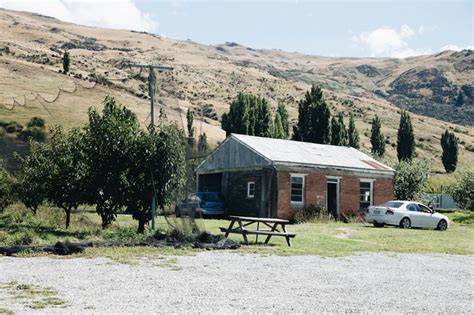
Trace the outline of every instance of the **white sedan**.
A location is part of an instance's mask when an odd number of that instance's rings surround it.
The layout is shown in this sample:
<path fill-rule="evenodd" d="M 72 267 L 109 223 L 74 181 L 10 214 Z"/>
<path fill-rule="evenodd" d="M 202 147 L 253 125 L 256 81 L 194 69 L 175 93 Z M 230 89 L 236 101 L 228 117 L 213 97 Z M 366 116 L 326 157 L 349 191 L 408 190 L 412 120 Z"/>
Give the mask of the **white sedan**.
<path fill-rule="evenodd" d="M 426 206 L 420 203 L 412 201 L 390 201 L 378 206 L 370 206 L 368 209 L 368 214 L 367 221 L 374 224 L 375 227 L 382 227 L 385 225 L 399 226 L 401 228 L 409 228 L 413 227 L 426 228 L 431 228 L 439 230 L 446 230 L 449 225 L 449 221 L 447 217 L 438 213 Z"/>

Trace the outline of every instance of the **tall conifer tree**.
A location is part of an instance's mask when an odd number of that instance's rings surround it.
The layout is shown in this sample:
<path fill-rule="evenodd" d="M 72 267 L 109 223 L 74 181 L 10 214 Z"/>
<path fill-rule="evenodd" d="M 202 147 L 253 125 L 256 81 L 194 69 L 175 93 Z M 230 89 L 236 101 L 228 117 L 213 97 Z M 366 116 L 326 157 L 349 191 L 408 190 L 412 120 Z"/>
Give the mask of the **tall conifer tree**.
<path fill-rule="evenodd" d="M 349 118 L 348 137 L 348 142 L 349 146 L 354 148 L 359 149 L 360 145 L 359 144 L 359 137 L 358 132 L 356 128 L 354 120 L 353 115 L 351 112 Z"/>
<path fill-rule="evenodd" d="M 279 114 L 281 121 L 282 126 L 284 133 L 284 139 L 286 139 L 288 138 L 290 133 L 289 126 L 289 116 L 286 108 L 284 104 L 280 102 L 278 105 L 277 109 L 277 113 Z"/>
<path fill-rule="evenodd" d="M 457 168 L 458 156 L 458 140 L 454 133 L 450 132 L 447 130 L 442 134 L 441 141 L 441 145 L 443 150 L 442 157 L 442 162 L 445 169 L 448 173 L 454 172 Z"/>
<path fill-rule="evenodd" d="M 397 153 L 399 161 L 406 160 L 411 160 L 415 155 L 415 140 L 411 121 L 410 116 L 406 111 L 402 110 L 400 118 L 400 122 L 399 127 L 397 138 Z"/>
<path fill-rule="evenodd" d="M 298 115 L 298 123 L 294 133 L 294 140 L 298 140 L 307 142 L 320 143 L 325 144 L 330 142 L 330 110 L 323 96 L 323 92 L 319 86 L 313 85 L 310 91 L 306 92 L 304 99 L 299 102 Z"/>
<path fill-rule="evenodd" d="M 372 147 L 371 152 L 376 155 L 381 156 L 383 156 L 385 152 L 385 147 L 384 136 L 381 130 L 381 122 L 377 115 L 373 118 L 372 122 L 371 137 L 371 143 Z"/>

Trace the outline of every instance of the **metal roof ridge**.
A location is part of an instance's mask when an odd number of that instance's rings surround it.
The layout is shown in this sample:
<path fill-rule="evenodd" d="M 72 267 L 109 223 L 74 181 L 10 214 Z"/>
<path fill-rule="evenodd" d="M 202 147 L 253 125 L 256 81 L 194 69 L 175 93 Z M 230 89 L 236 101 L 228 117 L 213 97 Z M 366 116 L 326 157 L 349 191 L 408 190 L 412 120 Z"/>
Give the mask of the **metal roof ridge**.
<path fill-rule="evenodd" d="M 255 148 L 241 140 L 238 136 L 256 137 L 257 136 L 252 136 L 237 134 L 231 133 L 230 137 L 227 138 L 233 138 L 253 152 L 261 156 L 262 157 L 268 162 L 272 164 L 273 162 L 273 160 L 268 157 L 264 154 Z M 265 137 L 259 137 L 262 138 L 267 138 Z M 268 138 L 271 139 L 273 138 Z"/>

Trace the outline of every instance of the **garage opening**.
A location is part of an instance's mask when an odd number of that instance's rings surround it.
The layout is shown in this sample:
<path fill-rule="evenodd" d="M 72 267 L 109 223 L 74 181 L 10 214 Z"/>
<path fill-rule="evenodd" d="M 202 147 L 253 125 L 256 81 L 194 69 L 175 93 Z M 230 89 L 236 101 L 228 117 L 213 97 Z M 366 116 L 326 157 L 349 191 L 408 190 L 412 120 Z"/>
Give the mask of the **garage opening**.
<path fill-rule="evenodd" d="M 200 174 L 198 180 L 198 191 L 203 192 L 222 192 L 222 178 L 223 174 L 221 173 L 213 173 L 211 174 Z"/>

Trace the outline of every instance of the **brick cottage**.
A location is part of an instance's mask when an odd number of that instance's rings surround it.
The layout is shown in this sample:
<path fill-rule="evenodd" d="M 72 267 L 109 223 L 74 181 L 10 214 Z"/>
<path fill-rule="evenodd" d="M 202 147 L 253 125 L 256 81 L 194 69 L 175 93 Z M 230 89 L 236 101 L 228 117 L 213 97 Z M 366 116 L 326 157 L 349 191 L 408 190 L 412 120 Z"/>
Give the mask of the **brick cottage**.
<path fill-rule="evenodd" d="M 339 218 L 342 214 L 355 213 L 373 204 L 379 204 L 392 199 L 394 170 L 354 148 L 251 136 L 231 134 L 211 155 L 196 168 L 198 191 L 220 191 L 225 197 L 227 214 L 232 215 L 239 215 L 293 219 L 296 209 L 313 205 L 325 207 L 334 217 Z"/>

